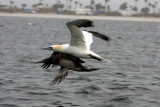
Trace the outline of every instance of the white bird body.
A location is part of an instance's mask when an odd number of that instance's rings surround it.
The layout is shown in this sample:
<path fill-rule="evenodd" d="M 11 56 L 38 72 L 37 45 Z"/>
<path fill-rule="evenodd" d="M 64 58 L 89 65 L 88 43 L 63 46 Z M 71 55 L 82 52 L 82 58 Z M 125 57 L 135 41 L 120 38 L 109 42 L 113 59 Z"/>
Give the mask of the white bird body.
<path fill-rule="evenodd" d="M 90 46 L 93 42 L 93 37 L 92 39 L 93 34 L 90 32 L 81 30 L 79 27 L 87 27 L 92 26 L 92 23 L 91 23 L 88 25 L 86 24 L 84 20 L 73 20 L 75 21 L 67 22 L 66 26 L 67 25 L 71 33 L 71 40 L 70 44 L 53 45 L 49 47 L 51 48 L 55 51 L 65 53 L 72 55 L 76 57 L 83 58 L 92 58 L 96 59 L 100 61 L 101 61 L 105 58 L 103 58 L 97 54 L 90 50 Z M 101 36 L 99 35 L 104 36 L 99 38 L 103 38 L 105 36 L 95 32 L 92 33 L 96 33 L 95 37 L 96 36 Z"/>
<path fill-rule="evenodd" d="M 75 47 L 76 46 L 71 46 L 68 44 L 62 44 L 60 45 L 55 45 L 51 46 L 52 49 L 53 47 L 55 51 L 65 53 L 70 54 L 77 57 L 82 58 L 91 58 L 95 57 L 99 59 L 100 60 L 101 60 L 105 59 L 93 52 L 93 51 L 81 48 Z"/>
<path fill-rule="evenodd" d="M 69 54 L 72 54 L 73 56 L 77 56 L 81 58 L 89 58 L 88 52 L 89 54 L 88 50 L 83 50 L 85 49 L 78 48 L 74 46 L 70 46 L 65 49 L 61 51 L 61 52 Z M 62 44 L 62 46 L 63 46 L 63 45 Z"/>

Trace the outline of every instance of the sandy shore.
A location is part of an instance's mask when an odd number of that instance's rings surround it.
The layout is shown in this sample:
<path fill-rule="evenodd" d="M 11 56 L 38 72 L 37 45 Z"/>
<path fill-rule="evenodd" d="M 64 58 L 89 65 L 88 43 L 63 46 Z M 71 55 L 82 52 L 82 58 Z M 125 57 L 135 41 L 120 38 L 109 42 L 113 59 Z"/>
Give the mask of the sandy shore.
<path fill-rule="evenodd" d="M 143 21 L 156 22 L 160 22 L 160 18 L 149 17 L 145 18 L 147 17 L 130 17 L 114 16 L 86 16 L 70 15 L 65 15 L 49 14 L 30 14 L 14 13 L 13 14 L 7 13 L 0 13 L 0 16 L 16 17 L 32 17 L 47 18 L 54 18 L 69 19 L 84 19 L 99 20 L 112 20 L 127 21 Z"/>

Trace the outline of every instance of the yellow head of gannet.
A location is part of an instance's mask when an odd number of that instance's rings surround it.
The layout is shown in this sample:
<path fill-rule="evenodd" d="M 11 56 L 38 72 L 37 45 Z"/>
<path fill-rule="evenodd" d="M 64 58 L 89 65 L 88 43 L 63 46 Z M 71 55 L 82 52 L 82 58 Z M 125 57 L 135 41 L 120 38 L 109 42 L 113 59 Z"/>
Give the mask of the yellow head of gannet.
<path fill-rule="evenodd" d="M 69 44 L 64 44 L 60 45 L 52 45 L 48 47 L 54 50 L 54 51 L 61 52 L 65 51 L 65 48 L 66 50 L 69 46 Z"/>

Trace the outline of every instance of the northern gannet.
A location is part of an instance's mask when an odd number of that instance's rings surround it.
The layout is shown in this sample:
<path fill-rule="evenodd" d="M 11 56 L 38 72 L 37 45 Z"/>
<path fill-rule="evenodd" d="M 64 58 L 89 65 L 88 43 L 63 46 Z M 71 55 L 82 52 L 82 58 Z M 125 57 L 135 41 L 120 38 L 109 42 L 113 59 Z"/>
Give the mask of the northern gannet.
<path fill-rule="evenodd" d="M 50 46 L 50 48 L 57 52 L 66 53 L 72 55 L 76 57 L 83 58 L 92 58 L 96 59 L 100 61 L 101 61 L 105 58 L 102 57 L 90 50 L 90 46 L 93 42 L 93 40 L 92 36 L 96 36 L 107 41 L 111 40 L 110 39 L 110 38 L 104 35 L 94 31 L 89 31 L 81 30 L 80 27 L 91 27 L 93 26 L 93 22 L 89 20 L 81 19 L 77 19 L 79 20 L 74 20 L 66 23 L 66 24 L 68 27 L 71 33 L 71 40 L 70 44 L 68 44 L 54 45 Z"/>

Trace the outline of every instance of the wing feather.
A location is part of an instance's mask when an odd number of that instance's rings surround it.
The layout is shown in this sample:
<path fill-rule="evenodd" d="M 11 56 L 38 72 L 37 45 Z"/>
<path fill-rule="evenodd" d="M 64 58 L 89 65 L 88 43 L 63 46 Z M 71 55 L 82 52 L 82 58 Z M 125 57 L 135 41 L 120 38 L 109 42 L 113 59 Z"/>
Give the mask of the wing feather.
<path fill-rule="evenodd" d="M 92 31 L 86 31 L 88 32 L 92 34 L 92 35 L 100 38 L 106 41 L 110 41 L 111 39 L 111 38 L 105 35 L 98 32 Z"/>
<path fill-rule="evenodd" d="M 88 31 L 83 31 L 83 35 L 85 43 L 85 45 L 88 51 L 89 49 L 90 51 L 90 46 L 93 42 L 92 34 L 87 32 Z"/>
<path fill-rule="evenodd" d="M 68 24 L 72 24 L 80 28 L 81 27 L 93 27 L 94 26 L 92 21 L 91 20 L 83 19 L 76 19 L 78 20 L 74 20 L 66 23 Z"/>
<path fill-rule="evenodd" d="M 78 19 L 80 20 L 76 20 L 69 22 L 66 23 L 66 24 L 68 27 L 71 33 L 71 40 L 70 44 L 71 46 L 75 46 L 82 49 L 87 49 L 89 45 L 90 43 L 91 45 L 91 41 L 89 41 L 89 44 L 87 40 L 88 40 L 88 37 L 85 37 L 83 31 L 79 28 L 82 27 L 89 27 L 93 26 L 92 21 L 88 20 L 86 20 L 82 19 L 84 20 L 80 19 L 82 20 Z M 92 39 L 91 36 L 89 39 L 93 40 Z M 86 43 L 87 41 L 87 45 Z"/>
<path fill-rule="evenodd" d="M 44 70 L 46 67 L 46 69 L 50 67 L 52 64 L 53 67 L 59 64 L 59 62 L 61 59 L 65 54 L 64 53 L 54 52 L 53 52 L 51 56 L 40 61 L 36 62 L 37 63 L 43 63 L 43 65 L 41 66 Z"/>
<path fill-rule="evenodd" d="M 63 69 L 60 69 L 59 73 L 57 75 L 54 79 L 55 80 L 51 80 L 53 81 L 49 84 L 52 85 L 53 85 L 61 83 L 65 78 L 68 74 L 69 69 L 65 68 L 61 68 Z"/>

